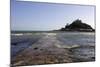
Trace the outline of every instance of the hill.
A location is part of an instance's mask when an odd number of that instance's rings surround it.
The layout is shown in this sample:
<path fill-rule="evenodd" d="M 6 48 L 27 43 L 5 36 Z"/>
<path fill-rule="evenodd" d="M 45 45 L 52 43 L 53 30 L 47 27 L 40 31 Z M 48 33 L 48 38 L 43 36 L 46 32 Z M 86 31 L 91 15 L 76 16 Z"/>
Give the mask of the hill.
<path fill-rule="evenodd" d="M 87 24 L 82 22 L 82 21 L 78 19 L 74 21 L 70 24 L 67 24 L 65 27 L 60 29 L 60 31 L 78 31 L 91 32 L 95 31 L 91 26 Z"/>

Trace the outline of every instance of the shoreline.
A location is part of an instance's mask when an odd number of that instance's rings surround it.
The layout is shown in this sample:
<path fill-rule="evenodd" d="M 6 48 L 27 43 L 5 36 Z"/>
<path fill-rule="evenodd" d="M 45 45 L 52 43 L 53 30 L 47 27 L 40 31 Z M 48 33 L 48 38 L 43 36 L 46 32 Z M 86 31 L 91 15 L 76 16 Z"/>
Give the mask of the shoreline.
<path fill-rule="evenodd" d="M 43 36 L 36 42 L 26 48 L 22 51 L 19 52 L 16 56 L 12 57 L 11 58 L 11 62 L 12 66 L 20 66 L 31 65 L 50 64 L 66 63 L 81 62 L 95 61 L 95 56 L 89 55 L 88 52 L 86 51 L 90 51 L 94 52 L 95 46 L 90 46 L 92 47 L 86 46 L 72 46 L 72 48 L 68 48 L 72 45 L 65 45 L 65 47 L 63 47 L 63 44 L 67 44 L 65 43 L 64 43 L 57 38 L 57 36 L 59 36 L 60 35 L 61 37 L 61 34 L 57 35 L 56 33 L 46 33 L 42 34 Z M 17 44 L 16 47 L 17 49 Z M 87 52 L 87 53 L 83 53 L 86 52 Z M 31 38 L 31 35 L 30 36 Z M 23 45 L 24 47 L 24 44 Z"/>

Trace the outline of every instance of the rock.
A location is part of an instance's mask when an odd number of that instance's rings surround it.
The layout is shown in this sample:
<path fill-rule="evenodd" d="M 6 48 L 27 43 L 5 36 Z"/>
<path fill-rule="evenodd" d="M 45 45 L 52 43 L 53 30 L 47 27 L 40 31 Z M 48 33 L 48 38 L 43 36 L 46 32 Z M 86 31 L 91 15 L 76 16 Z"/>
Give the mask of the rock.
<path fill-rule="evenodd" d="M 39 48 L 35 47 L 34 50 L 37 50 Z"/>
<path fill-rule="evenodd" d="M 78 19 L 74 21 L 70 24 L 67 24 L 65 27 L 60 29 L 60 31 L 81 31 L 90 32 L 95 31 L 91 26 L 87 24 L 82 22 L 82 21 Z"/>

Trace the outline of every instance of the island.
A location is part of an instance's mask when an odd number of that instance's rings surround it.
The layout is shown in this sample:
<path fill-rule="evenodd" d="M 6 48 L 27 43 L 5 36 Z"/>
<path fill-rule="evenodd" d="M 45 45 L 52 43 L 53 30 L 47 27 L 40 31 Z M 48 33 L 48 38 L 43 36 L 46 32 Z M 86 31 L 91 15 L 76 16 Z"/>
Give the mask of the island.
<path fill-rule="evenodd" d="M 66 24 L 65 27 L 62 28 L 57 31 L 73 31 L 86 32 L 94 32 L 96 30 L 94 29 L 89 25 L 85 23 L 84 23 L 79 19 L 78 19 L 74 21 L 70 24 Z"/>

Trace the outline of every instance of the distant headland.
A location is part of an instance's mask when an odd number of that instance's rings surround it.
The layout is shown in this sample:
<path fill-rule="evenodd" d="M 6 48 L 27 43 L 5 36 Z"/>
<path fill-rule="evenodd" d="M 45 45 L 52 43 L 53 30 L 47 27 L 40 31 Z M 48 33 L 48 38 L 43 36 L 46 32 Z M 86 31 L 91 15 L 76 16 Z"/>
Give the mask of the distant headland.
<path fill-rule="evenodd" d="M 95 31 L 95 29 L 93 29 L 90 25 L 87 24 L 82 22 L 80 19 L 78 19 L 72 22 L 71 24 L 68 24 L 65 27 L 58 30 L 58 31 L 79 31 L 79 32 L 94 32 Z M 56 31 L 57 31 L 57 30 Z"/>

